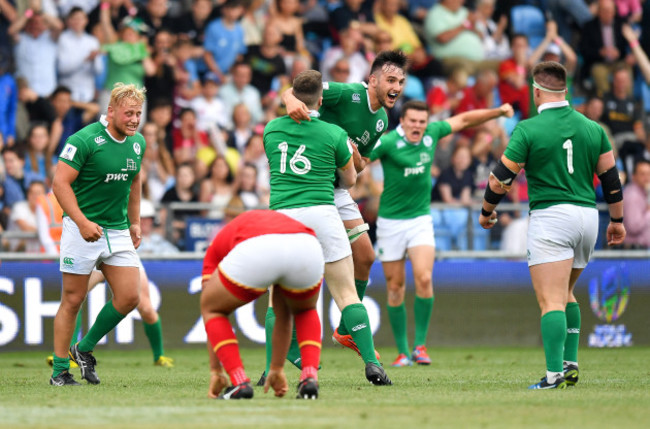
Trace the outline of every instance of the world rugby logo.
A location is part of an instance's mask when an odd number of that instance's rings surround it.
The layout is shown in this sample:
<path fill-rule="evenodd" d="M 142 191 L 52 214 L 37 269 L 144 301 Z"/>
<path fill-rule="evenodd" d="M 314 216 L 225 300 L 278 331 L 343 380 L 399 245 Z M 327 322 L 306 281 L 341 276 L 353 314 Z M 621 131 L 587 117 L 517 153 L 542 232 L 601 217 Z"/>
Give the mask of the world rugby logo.
<path fill-rule="evenodd" d="M 600 277 L 592 278 L 589 285 L 590 304 L 593 312 L 601 321 L 610 323 L 619 319 L 624 312 L 629 302 L 630 286 L 629 272 L 624 263 L 619 266 L 610 268 L 604 271 Z"/>

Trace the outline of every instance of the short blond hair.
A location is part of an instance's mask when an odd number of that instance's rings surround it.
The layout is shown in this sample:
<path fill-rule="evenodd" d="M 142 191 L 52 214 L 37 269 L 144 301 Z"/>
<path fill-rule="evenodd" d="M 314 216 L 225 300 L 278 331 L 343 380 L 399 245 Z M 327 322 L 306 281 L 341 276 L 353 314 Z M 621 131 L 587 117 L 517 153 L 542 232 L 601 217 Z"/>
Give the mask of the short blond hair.
<path fill-rule="evenodd" d="M 124 104 L 125 100 L 130 99 L 136 100 L 141 104 L 143 104 L 146 98 L 145 94 L 146 90 L 145 88 L 139 88 L 134 84 L 126 84 L 119 82 L 115 83 L 114 87 L 111 93 L 109 104 L 111 106 L 118 106 Z"/>

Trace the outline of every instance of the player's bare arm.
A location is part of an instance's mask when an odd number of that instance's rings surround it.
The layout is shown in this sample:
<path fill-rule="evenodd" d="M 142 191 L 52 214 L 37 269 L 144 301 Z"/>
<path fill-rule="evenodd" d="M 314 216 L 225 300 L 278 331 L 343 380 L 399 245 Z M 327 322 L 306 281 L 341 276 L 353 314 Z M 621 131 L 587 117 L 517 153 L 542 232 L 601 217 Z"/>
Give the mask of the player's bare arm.
<path fill-rule="evenodd" d="M 455 133 L 474 126 L 479 125 L 490 120 L 498 118 L 502 116 L 511 117 L 514 115 L 514 111 L 512 107 L 509 103 L 504 103 L 500 107 L 491 109 L 479 109 L 466 112 L 454 116 L 446 120 L 450 125 L 453 133 Z"/>
<path fill-rule="evenodd" d="M 352 150 L 352 158 L 354 165 L 355 169 L 357 173 L 362 171 L 370 161 L 370 158 L 364 157 L 359 153 L 357 145 L 350 139 L 348 137 L 348 142 Z"/>
<path fill-rule="evenodd" d="M 485 229 L 490 229 L 497 223 L 497 213 L 495 209 L 501 199 L 511 188 L 514 178 L 525 165 L 522 163 L 516 163 L 507 158 L 505 155 L 502 155 L 500 162 L 490 175 L 489 178 L 482 209 L 479 218 L 480 225 Z"/>
<path fill-rule="evenodd" d="M 141 243 L 140 218 L 141 183 L 141 175 L 139 172 L 133 179 L 130 189 L 129 200 L 127 208 L 127 216 L 128 216 L 130 225 L 129 230 L 134 247 L 138 248 Z"/>
<path fill-rule="evenodd" d="M 97 241 L 102 235 L 102 230 L 100 226 L 94 222 L 88 220 L 79 207 L 77 200 L 71 185 L 78 176 L 79 172 L 64 162 L 59 162 L 57 166 L 53 181 L 53 191 L 56 197 L 64 211 L 77 225 L 84 240 L 91 242 Z"/>
<path fill-rule="evenodd" d="M 356 183 L 357 173 L 353 160 L 351 157 L 346 165 L 342 167 L 337 169 L 339 177 L 339 185 L 343 188 L 348 189 L 352 187 Z"/>
<path fill-rule="evenodd" d="M 296 98 L 293 93 L 293 88 L 289 88 L 283 92 L 281 96 L 283 104 L 285 104 L 287 110 L 287 114 L 295 121 L 299 123 L 304 120 L 310 121 L 309 110 L 307 106 L 301 101 Z"/>
<path fill-rule="evenodd" d="M 604 197 L 608 205 L 610 216 L 610 221 L 606 230 L 607 241 L 610 246 L 621 244 L 625 238 L 626 232 L 623 222 L 623 210 L 622 189 L 612 150 L 600 155 L 597 165 L 596 171 L 601 183 L 603 190 Z"/>

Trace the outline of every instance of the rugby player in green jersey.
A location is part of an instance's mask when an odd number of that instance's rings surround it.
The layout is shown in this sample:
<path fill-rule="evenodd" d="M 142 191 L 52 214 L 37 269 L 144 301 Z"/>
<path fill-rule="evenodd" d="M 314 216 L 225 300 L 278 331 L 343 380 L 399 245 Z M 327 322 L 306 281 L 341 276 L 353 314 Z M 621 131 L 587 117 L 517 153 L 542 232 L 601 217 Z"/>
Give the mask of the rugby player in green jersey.
<path fill-rule="evenodd" d="M 141 189 L 140 168 L 145 149 L 145 139 L 137 131 L 140 122 L 145 95 L 143 89 L 118 83 L 112 91 L 106 116 L 69 137 L 61 152 L 53 182 L 53 191 L 65 213 L 60 253 L 60 269 L 62 273 L 62 292 L 61 303 L 54 321 L 54 352 L 53 373 L 49 383 L 56 386 L 79 385 L 68 371 L 70 358 L 79 365 L 82 377 L 92 384 L 100 383 L 94 367 L 96 363 L 92 350 L 99 340 L 116 326 L 139 303 L 139 260 L 135 250 L 140 244 L 140 203 Z M 69 347 L 78 311 L 87 294 L 89 277 L 95 265 L 101 270 L 112 289 L 113 297 L 101 310 L 94 324 L 78 344 Z"/>
<path fill-rule="evenodd" d="M 400 124 L 397 128 L 380 138 L 370 154 L 370 160 L 380 159 L 384 175 L 384 187 L 380 200 L 377 224 L 377 240 L 378 256 L 384 270 L 388 295 L 387 310 L 399 354 L 392 365 L 396 367 L 410 366 L 414 364 L 427 365 L 432 362 L 426 351 L 426 341 L 434 300 L 432 277 L 435 254 L 433 222 L 430 214 L 431 168 L 438 140 L 448 135 L 502 116 L 513 117 L 513 107 L 506 103 L 498 108 L 473 110 L 454 116 L 442 121 L 428 123 L 428 108 L 425 102 L 409 101 L 402 106 Z M 407 336 L 407 315 L 404 300 L 406 283 L 405 260 L 407 255 L 411 262 L 416 294 L 414 303 L 415 333 L 414 350 L 410 353 Z"/>
<path fill-rule="evenodd" d="M 368 83 L 345 83 L 323 82 L 323 101 L 319 111 L 321 120 L 340 126 L 347 133 L 350 140 L 356 145 L 361 156 L 355 164 L 357 171 L 361 171 L 365 166 L 372 148 L 380 136 L 387 130 L 388 122 L 387 114 L 384 108 L 392 108 L 404 89 L 406 78 L 407 57 L 400 51 L 383 51 L 378 54 L 371 67 Z M 346 189 L 336 188 L 334 192 L 335 204 L 347 231 L 352 248 L 355 284 L 358 297 L 362 300 L 369 280 L 370 270 L 375 258 L 373 246 L 367 234 L 369 227 L 364 221 L 356 204 Z M 311 120 L 308 107 L 294 95 L 291 88 L 281 95 L 286 106 L 288 115 L 297 122 Z M 335 343 L 351 349 L 361 355 L 344 319 L 331 337 Z M 267 336 L 272 332 L 273 314 L 270 308 L 266 318 L 267 348 L 271 344 Z M 294 341 L 288 358 L 298 357 Z M 271 355 L 267 349 L 267 356 Z"/>
<path fill-rule="evenodd" d="M 334 300 L 341 311 L 343 320 L 351 327 L 351 334 L 366 365 L 366 378 L 375 385 L 392 385 L 375 355 L 374 343 L 366 309 L 357 294 L 354 282 L 354 269 L 351 246 L 342 221 L 335 205 L 334 185 L 337 175 L 341 186 L 348 188 L 354 185 L 357 175 L 352 157 L 360 158 L 355 146 L 349 142 L 347 133 L 340 127 L 322 120 L 317 110 L 322 102 L 323 87 L 321 74 L 313 69 L 298 74 L 293 83 L 294 95 L 309 107 L 311 120 L 298 123 L 288 116 L 275 119 L 265 126 L 263 140 L 270 167 L 270 207 L 301 222 L 314 230 L 323 250 L 325 265 L 325 280 Z"/>
<path fill-rule="evenodd" d="M 549 61 L 538 64 L 533 70 L 534 101 L 540 115 L 518 123 L 500 161 L 492 172 L 486 190 L 479 222 L 487 230 L 497 221 L 495 207 L 510 188 L 519 171 L 525 167 L 528 184 L 530 215 L 528 234 L 527 255 L 530 274 L 541 312 L 541 332 L 546 360 L 546 376 L 528 388 L 533 389 L 565 388 L 578 382 L 578 348 L 581 319 L 579 306 L 573 292 L 577 280 L 592 255 L 598 232 L 598 214 L 592 176 L 597 174 L 601 182 L 605 200 L 609 206 L 610 221 L 606 232 L 608 245 L 621 244 L 626 234 L 623 224 L 623 195 L 612 149 L 604 130 L 597 124 L 571 108 L 566 100 L 566 70 L 561 64 Z"/>

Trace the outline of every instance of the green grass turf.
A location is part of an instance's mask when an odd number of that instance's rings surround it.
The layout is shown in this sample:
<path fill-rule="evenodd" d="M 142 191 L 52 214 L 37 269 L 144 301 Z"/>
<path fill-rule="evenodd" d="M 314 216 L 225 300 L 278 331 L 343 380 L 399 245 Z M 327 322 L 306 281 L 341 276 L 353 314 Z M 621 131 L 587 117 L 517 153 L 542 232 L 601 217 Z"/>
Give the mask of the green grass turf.
<path fill-rule="evenodd" d="M 326 347 L 322 357 L 323 369 L 320 374 L 321 395 L 317 401 L 299 401 L 294 399 L 298 370 L 287 367 L 291 389 L 288 397 L 278 399 L 256 387 L 252 401 L 215 401 L 206 398 L 208 375 L 207 358 L 204 349 L 169 350 L 167 354 L 176 360 L 177 367 L 171 369 L 153 367 L 149 351 L 97 351 L 98 371 L 102 385 L 57 388 L 47 385 L 51 370 L 45 364 L 45 354 L 40 352 L 0 353 L 0 428 L 93 427 L 118 428 L 221 428 L 225 427 L 288 428 L 388 428 L 395 429 L 439 427 L 526 428 L 537 427 L 592 428 L 616 427 L 625 429 L 650 427 L 650 348 L 635 347 L 624 349 L 582 349 L 580 353 L 581 374 L 578 386 L 562 391 L 530 391 L 525 388 L 544 375 L 543 350 L 539 348 L 431 348 L 433 363 L 430 367 L 386 368 L 395 385 L 391 387 L 375 387 L 366 382 L 361 361 L 350 351 Z M 262 348 L 242 350 L 249 376 L 256 382 L 263 368 L 264 353 Z M 387 366 L 397 353 L 392 349 L 380 349 Z M 78 370 L 72 370 L 78 380 Z"/>

